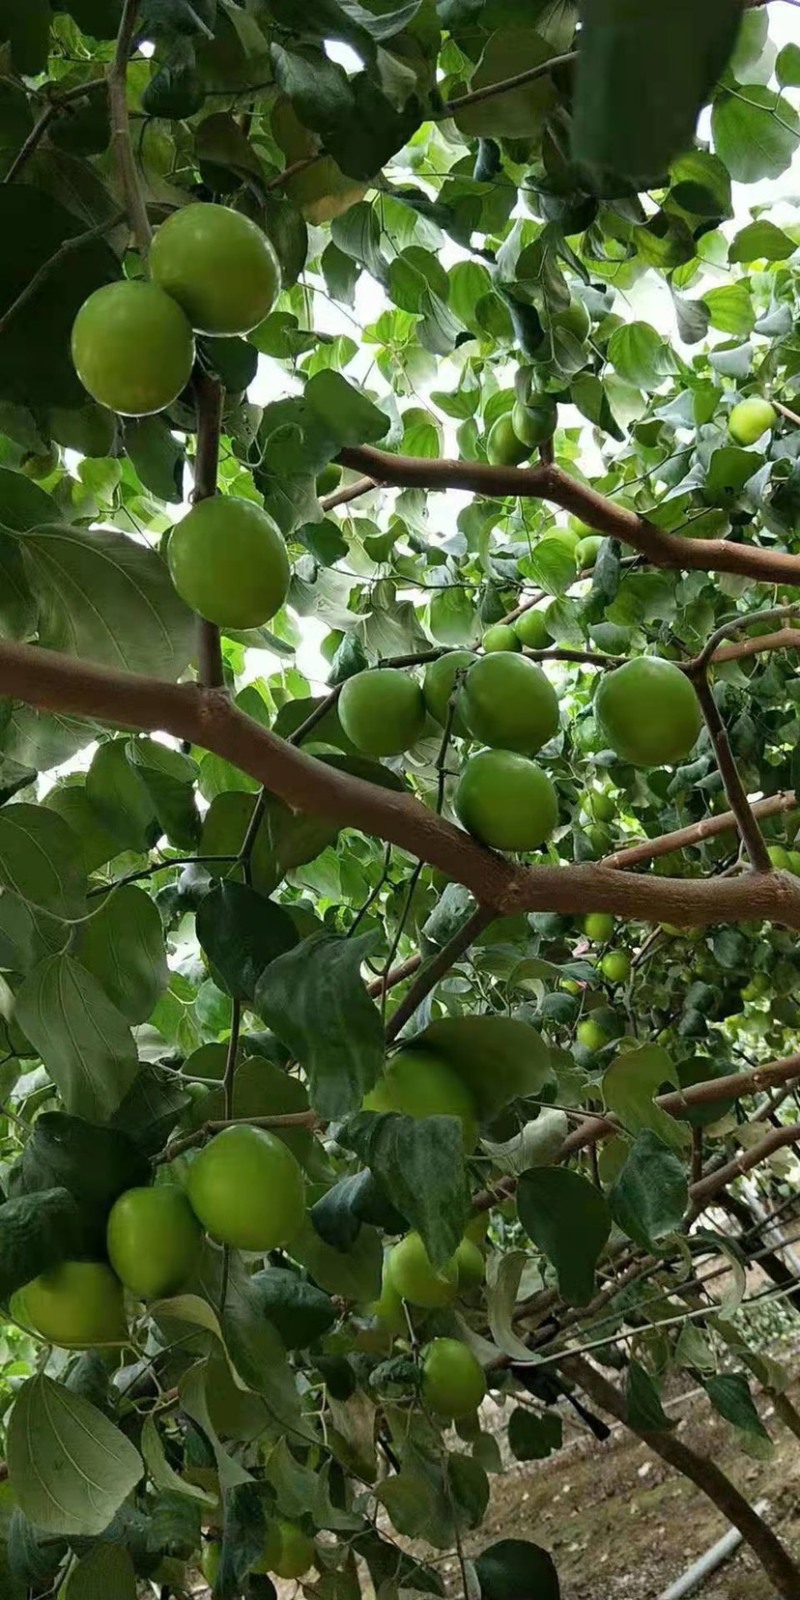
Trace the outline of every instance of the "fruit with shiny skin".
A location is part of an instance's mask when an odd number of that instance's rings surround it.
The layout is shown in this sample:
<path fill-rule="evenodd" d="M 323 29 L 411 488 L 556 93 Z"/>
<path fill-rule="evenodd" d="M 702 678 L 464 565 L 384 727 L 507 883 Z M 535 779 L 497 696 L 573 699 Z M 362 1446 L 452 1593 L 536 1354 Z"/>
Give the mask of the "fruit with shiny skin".
<path fill-rule="evenodd" d="M 603 1048 L 608 1042 L 608 1036 L 600 1025 L 591 1018 L 586 1018 L 578 1024 L 576 1031 L 577 1042 L 593 1054 Z"/>
<path fill-rule="evenodd" d="M 552 644 L 553 640 L 542 611 L 530 606 L 514 623 L 513 627 L 521 645 L 525 648 L 536 650 L 549 648 Z"/>
<path fill-rule="evenodd" d="M 305 1196 L 303 1172 L 288 1146 L 269 1131 L 242 1124 L 222 1130 L 204 1147 L 189 1168 L 186 1186 L 192 1208 L 212 1239 L 241 1250 L 264 1252 L 288 1243 L 303 1221 Z"/>
<path fill-rule="evenodd" d="M 478 658 L 471 650 L 453 650 L 427 665 L 422 685 L 424 701 L 429 714 L 443 728 L 447 723 L 449 704 L 457 673 L 468 671 Z M 460 693 L 457 697 L 451 726 L 453 734 L 462 737 L 469 737 L 469 731 L 464 720 Z"/>
<path fill-rule="evenodd" d="M 290 1521 L 281 1519 L 269 1528 L 262 1556 L 253 1564 L 252 1571 L 256 1573 L 271 1573 L 286 1581 L 298 1580 L 306 1574 L 315 1561 L 315 1542 L 299 1527 Z"/>
<path fill-rule="evenodd" d="M 364 1099 L 362 1109 L 378 1113 L 394 1112 L 417 1118 L 439 1115 L 455 1116 L 461 1122 L 465 1148 L 473 1150 L 477 1134 L 477 1111 L 472 1095 L 451 1066 L 433 1052 L 418 1047 L 401 1051 L 387 1060 L 383 1075 Z"/>
<path fill-rule="evenodd" d="M 768 857 L 773 868 L 777 870 L 791 871 L 790 856 L 789 852 L 785 847 L 778 845 L 773 845 L 768 847 Z"/>
<path fill-rule="evenodd" d="M 503 413 L 492 425 L 486 438 L 486 452 L 489 463 L 496 466 L 518 466 L 530 456 L 530 448 L 521 441 L 514 429 L 511 413 Z"/>
<path fill-rule="evenodd" d="M 464 1293 L 476 1288 L 482 1284 L 485 1271 L 485 1263 L 483 1254 L 478 1245 L 473 1239 L 465 1236 L 457 1247 L 454 1257 L 457 1271 L 459 1292 Z"/>
<path fill-rule="evenodd" d="M 521 648 L 521 643 L 512 625 L 498 623 L 487 629 L 481 641 L 483 650 L 488 653 L 499 652 L 518 652 Z"/>
<path fill-rule="evenodd" d="M 555 689 L 539 666 L 522 655 L 500 651 L 481 658 L 470 670 L 466 677 L 463 694 L 463 712 L 466 723 L 474 737 L 489 746 L 532 756 L 557 733 L 559 722 L 559 705 Z"/>
<path fill-rule="evenodd" d="M 773 406 L 762 397 L 752 396 L 739 402 L 733 407 L 728 420 L 729 434 L 736 444 L 746 447 L 755 443 L 766 432 L 773 429 L 777 420 L 777 414 Z"/>
<path fill-rule="evenodd" d="M 464 767 L 455 796 L 455 809 L 465 828 L 483 843 L 497 850 L 528 852 L 539 848 L 552 833 L 558 823 L 558 804 L 555 791 L 549 777 L 528 758 L 509 750 L 488 750 L 480 752 L 469 760 Z"/>
<path fill-rule="evenodd" d="M 329 462 L 317 476 L 315 485 L 317 497 L 323 498 L 335 492 L 340 487 L 342 476 L 342 469 L 334 462 Z"/>
<path fill-rule="evenodd" d="M 202 1233 L 196 1217 L 182 1188 L 172 1185 L 163 1185 L 156 1187 L 130 1189 L 122 1194 L 112 1208 L 107 1225 L 107 1250 L 112 1267 L 126 1288 L 139 1299 L 152 1299 L 175 1293 L 188 1280 L 198 1262 L 202 1241 Z"/>
<path fill-rule="evenodd" d="M 195 331 L 212 336 L 247 335 L 270 314 L 282 286 L 278 259 L 268 238 L 250 218 L 226 206 L 194 202 L 174 212 L 154 233 L 148 262 L 153 281 L 180 305 Z"/>
<path fill-rule="evenodd" d="M 426 1345 L 421 1352 L 421 1390 L 423 1401 L 433 1413 L 444 1418 L 455 1419 L 469 1415 L 477 1409 L 486 1395 L 486 1382 L 483 1370 L 472 1351 L 461 1340 L 449 1338 L 436 1338 Z"/>
<path fill-rule="evenodd" d="M 194 340 L 191 326 L 178 304 L 153 283 L 125 280 L 101 287 L 90 295 L 77 314 L 72 332 L 72 357 L 78 376 L 92 398 L 120 415 L 143 416 L 158 413 L 172 404 L 188 383 L 194 362 Z"/>
<path fill-rule="evenodd" d="M 614 931 L 614 917 L 609 913 L 590 913 L 585 917 L 583 926 L 586 937 L 591 941 L 597 943 L 606 943 L 612 938 Z"/>
<path fill-rule="evenodd" d="M 346 680 L 338 699 L 338 713 L 342 728 L 355 747 L 364 754 L 377 757 L 399 755 L 415 744 L 422 734 L 425 720 L 425 703 L 421 688 L 414 678 L 398 669 L 366 669 Z"/>
<path fill-rule="evenodd" d="M 579 572 L 591 570 L 595 565 L 603 540 L 602 536 L 593 534 L 581 539 L 576 546 L 575 555 Z"/>
<path fill-rule="evenodd" d="M 595 714 L 608 744 L 621 759 L 641 767 L 654 767 L 680 762 L 689 754 L 696 742 L 702 726 L 702 715 L 697 695 L 689 678 L 673 663 L 657 657 L 640 656 L 603 675 L 594 700 Z"/>
<path fill-rule="evenodd" d="M 122 1286 L 108 1264 L 99 1262 L 65 1261 L 27 1284 L 12 1296 L 10 1304 L 11 1315 L 19 1322 L 30 1327 L 45 1339 L 63 1348 L 78 1350 L 125 1343 L 128 1335 Z"/>
<path fill-rule="evenodd" d="M 260 507 L 250 500 L 227 496 L 218 496 L 198 502 L 172 530 L 166 552 L 173 584 L 185 603 L 202 617 L 224 629 L 245 630 L 262 626 L 280 609 L 287 595 L 291 575 L 285 544 L 275 521 Z"/>
<path fill-rule="evenodd" d="M 389 1282 L 399 1296 L 411 1304 L 424 1309 L 436 1309 L 451 1305 L 457 1294 L 458 1278 L 455 1256 L 440 1269 L 433 1269 L 421 1236 L 413 1231 L 403 1237 L 392 1249 L 387 1259 L 385 1273 Z"/>
<path fill-rule="evenodd" d="M 56 444 L 51 443 L 48 449 L 42 453 L 29 452 L 22 460 L 20 470 L 27 477 L 34 481 L 44 480 L 54 472 L 60 464 L 60 453 Z"/>
<path fill-rule="evenodd" d="M 625 950 L 613 950 L 606 953 L 601 959 L 600 966 L 601 971 L 608 981 L 616 984 L 628 982 L 631 972 L 631 958 Z"/>
<path fill-rule="evenodd" d="M 511 417 L 513 429 L 519 439 L 529 451 L 535 449 L 552 437 L 556 427 L 558 418 L 558 409 L 555 401 L 550 395 L 535 395 L 527 404 L 517 401 L 512 410 Z"/>
<path fill-rule="evenodd" d="M 595 820 L 600 823 L 607 823 L 613 820 L 616 814 L 617 807 L 611 795 L 603 791 L 593 790 L 588 793 L 586 802 L 587 806 Z"/>

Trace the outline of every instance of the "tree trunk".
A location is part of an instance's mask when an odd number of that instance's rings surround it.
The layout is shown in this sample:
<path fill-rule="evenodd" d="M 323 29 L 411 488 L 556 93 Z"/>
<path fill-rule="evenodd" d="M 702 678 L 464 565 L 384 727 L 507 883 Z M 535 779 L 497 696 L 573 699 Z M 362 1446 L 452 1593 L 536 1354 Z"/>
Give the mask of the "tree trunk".
<path fill-rule="evenodd" d="M 800 1600 L 800 1571 L 778 1538 L 730 1480 L 712 1461 L 700 1455 L 670 1432 L 662 1430 L 649 1433 L 632 1427 L 633 1432 L 652 1450 L 706 1494 L 730 1522 L 737 1527 L 764 1569 L 776 1591 L 785 1600 Z M 587 1393 L 594 1403 L 629 1427 L 624 1395 L 583 1356 L 566 1356 L 558 1363 L 564 1373 Z"/>

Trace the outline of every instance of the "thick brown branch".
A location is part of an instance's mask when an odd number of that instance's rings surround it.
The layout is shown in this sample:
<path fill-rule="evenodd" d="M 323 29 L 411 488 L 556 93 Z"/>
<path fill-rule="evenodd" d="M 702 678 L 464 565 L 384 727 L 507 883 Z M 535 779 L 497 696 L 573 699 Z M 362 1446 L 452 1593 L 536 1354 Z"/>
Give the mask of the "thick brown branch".
<path fill-rule="evenodd" d="M 712 687 L 704 670 L 693 679 L 705 722 L 713 746 L 717 764 L 740 835 L 756 872 L 770 872 L 771 864 L 766 844 L 744 788 L 729 741 L 727 731 L 715 700 Z"/>
<path fill-rule="evenodd" d="M 626 870 L 679 850 L 700 845 L 706 840 L 737 828 L 736 819 L 731 810 L 715 815 L 709 815 L 681 829 L 628 846 L 603 858 L 602 866 Z M 751 803 L 751 809 L 755 817 L 769 817 L 797 810 L 798 802 L 794 791 L 784 791 Z"/>
<path fill-rule="evenodd" d="M 714 652 L 713 663 L 722 663 L 745 658 L 763 653 L 800 649 L 800 633 L 796 628 L 786 627 L 768 635 L 756 636 L 728 645 L 722 646 Z"/>
<path fill-rule="evenodd" d="M 800 1142 L 800 1125 L 773 1127 L 763 1140 L 743 1151 L 734 1159 L 709 1174 L 690 1188 L 690 1196 L 696 1204 L 707 1205 L 710 1199 L 724 1188 L 762 1163 L 778 1150 Z"/>
<path fill-rule="evenodd" d="M 125 0 L 120 25 L 114 59 L 107 71 L 112 148 L 121 190 L 132 231 L 141 252 L 146 253 L 150 244 L 152 233 L 134 156 L 127 105 L 127 78 L 128 64 L 134 43 L 139 5 L 139 0 Z"/>
<path fill-rule="evenodd" d="M 363 446 L 345 448 L 338 458 L 343 465 L 390 485 L 435 490 L 459 489 L 491 497 L 518 496 L 545 500 L 572 514 L 597 531 L 625 542 L 658 566 L 736 573 L 763 582 L 800 585 L 800 556 L 722 540 L 696 540 L 663 531 L 635 513 L 623 508 L 553 465 L 541 464 L 532 468 L 497 467 L 481 462 L 404 457 Z"/>
<path fill-rule="evenodd" d="M 592 908 L 647 922 L 667 920 L 683 925 L 766 919 L 800 929 L 800 883 L 781 871 L 708 881 L 631 876 L 600 865 L 520 867 L 488 850 L 408 794 L 387 790 L 315 760 L 247 717 L 222 694 L 113 671 L 32 646 L 0 641 L 0 693 L 43 709 L 92 718 L 113 725 L 166 732 L 218 754 L 258 780 L 293 809 L 319 816 L 394 844 L 469 888 L 479 903 L 505 915 L 544 909 L 579 915 Z"/>

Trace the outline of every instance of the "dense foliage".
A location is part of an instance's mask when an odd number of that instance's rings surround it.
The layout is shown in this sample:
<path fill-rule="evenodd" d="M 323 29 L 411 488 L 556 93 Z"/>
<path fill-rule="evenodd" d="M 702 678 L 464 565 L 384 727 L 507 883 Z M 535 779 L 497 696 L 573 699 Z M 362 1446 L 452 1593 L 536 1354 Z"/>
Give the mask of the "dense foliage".
<path fill-rule="evenodd" d="M 561 1398 L 576 1385 L 647 1438 L 741 1524 L 741 1505 L 670 1434 L 661 1385 L 686 1368 L 754 1455 L 771 1448 L 749 1387 L 755 1376 L 799 1429 L 782 1370 L 755 1351 L 743 1263 L 764 1241 L 748 1227 L 746 1171 L 769 1209 L 792 1201 L 799 1054 L 798 707 L 793 602 L 800 580 L 798 224 L 749 201 L 746 185 L 781 176 L 800 144 L 800 47 L 770 43 L 767 8 L 715 0 L 369 0 L 0 0 L 0 1014 L 1 1592 L 4 1600 L 183 1598 L 201 1565 L 218 1600 L 273 1596 L 272 1573 L 323 1600 L 355 1600 L 367 1573 L 382 1600 L 404 1589 L 442 1595 L 441 1556 L 454 1551 L 468 1600 L 558 1600 L 558 1575 L 535 1527 L 486 1548 L 479 1531 L 502 1462 L 542 1460 L 562 1445 Z M 756 1516 L 746 1530 L 781 1595 L 800 1580 L 787 1554 Z M 624 1393 L 581 1360 L 585 1346 L 625 1369 Z M 799 1292 L 772 1256 L 767 1306 Z M 487 1390 L 502 1406 L 500 1435 L 478 1408 Z M 741 1241 L 722 1223 L 729 1185 Z M 723 1300 L 702 1287 L 725 1269 Z"/>

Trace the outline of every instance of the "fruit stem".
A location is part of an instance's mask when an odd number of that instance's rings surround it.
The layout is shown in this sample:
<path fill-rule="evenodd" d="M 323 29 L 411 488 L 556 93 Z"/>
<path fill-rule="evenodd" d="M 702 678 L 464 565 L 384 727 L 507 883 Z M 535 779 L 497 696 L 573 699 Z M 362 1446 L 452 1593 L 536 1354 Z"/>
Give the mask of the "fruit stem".
<path fill-rule="evenodd" d="M 129 59 L 134 48 L 139 5 L 139 0 L 124 0 L 114 59 L 107 70 L 107 78 L 111 127 L 111 146 L 130 225 L 139 249 L 146 256 L 152 237 L 152 232 L 134 155 L 130 131 L 127 98 L 127 75 Z"/>

